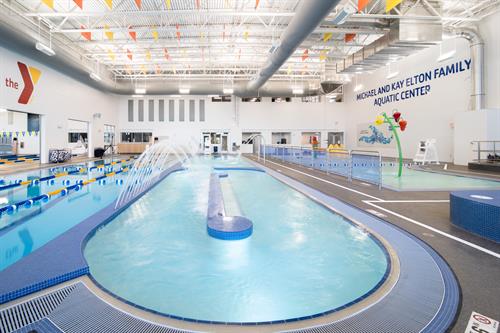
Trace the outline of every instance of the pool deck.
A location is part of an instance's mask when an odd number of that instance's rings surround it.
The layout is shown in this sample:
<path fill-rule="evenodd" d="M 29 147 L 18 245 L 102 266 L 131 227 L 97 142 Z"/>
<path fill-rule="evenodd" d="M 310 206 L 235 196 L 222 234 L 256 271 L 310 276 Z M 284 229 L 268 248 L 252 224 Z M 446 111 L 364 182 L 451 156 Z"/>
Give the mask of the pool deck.
<path fill-rule="evenodd" d="M 494 279 L 500 275 L 500 261 L 498 256 L 500 245 L 469 234 L 452 226 L 448 216 L 448 192 L 395 192 L 388 190 L 380 190 L 375 186 L 360 182 L 351 183 L 342 178 L 295 165 L 269 160 L 264 166 L 274 171 L 279 179 L 278 173 L 297 181 L 298 185 L 303 184 L 318 191 L 318 198 L 322 194 L 333 197 L 398 226 L 432 246 L 444 257 L 453 269 L 461 284 L 463 301 L 458 318 L 451 332 L 463 332 L 472 310 L 496 319 L 500 302 L 497 295 L 492 291 L 500 289 L 500 283 Z M 76 283 L 85 283 L 79 289 L 84 299 L 87 288 L 93 294 L 91 303 L 95 305 L 105 302 L 108 306 L 152 322 L 172 328 L 169 332 L 179 332 L 175 327 L 182 327 L 189 330 L 206 330 L 207 327 L 175 320 L 142 310 L 113 297 L 101 289 L 88 277 L 84 276 L 21 298 L 3 305 L 0 310 L 54 290 Z M 238 331 L 259 332 L 298 328 L 324 324 L 343 317 L 333 313 L 331 318 L 324 317 L 314 319 L 307 325 L 290 323 L 270 330 L 260 325 L 258 330 L 247 326 L 239 326 Z M 375 299 L 394 287 L 394 280 L 381 288 L 379 295 L 374 295 Z M 234 326 L 222 327 L 218 326 L 217 331 L 224 332 L 234 332 Z M 304 329 L 299 332 L 317 332 L 313 329 Z M 338 332 L 335 327 L 331 327 L 327 332 Z M 256 157 L 246 156 L 255 161 Z M 414 224 L 420 220 L 422 225 Z M 52 324 L 43 321 L 41 324 Z M 56 315 L 53 320 L 59 320 Z M 346 321 L 350 325 L 356 324 Z M 115 310 L 109 309 L 110 313 Z"/>
<path fill-rule="evenodd" d="M 460 312 L 456 322 L 450 332 L 463 333 L 467 325 L 471 312 L 475 311 L 498 320 L 499 316 L 500 302 L 499 292 L 500 288 L 500 244 L 485 239 L 471 234 L 452 225 L 450 221 L 449 210 L 449 192 L 445 191 L 441 192 L 397 192 L 386 189 L 379 190 L 377 186 L 355 181 L 351 183 L 344 178 L 308 168 L 276 160 L 268 159 L 265 166 L 342 201 L 383 219 L 405 230 L 433 247 L 447 262 L 453 270 L 459 281 L 461 287 L 462 301 Z M 255 156 L 245 156 L 250 159 L 259 162 Z"/>

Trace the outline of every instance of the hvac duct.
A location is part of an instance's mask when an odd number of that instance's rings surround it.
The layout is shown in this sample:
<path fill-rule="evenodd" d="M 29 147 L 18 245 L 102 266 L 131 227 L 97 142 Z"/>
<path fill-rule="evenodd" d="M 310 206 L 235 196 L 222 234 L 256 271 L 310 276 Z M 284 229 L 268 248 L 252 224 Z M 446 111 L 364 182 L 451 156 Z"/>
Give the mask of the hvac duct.
<path fill-rule="evenodd" d="M 297 9 L 294 17 L 280 37 L 280 45 L 269 57 L 265 64 L 258 73 L 256 78 L 248 83 L 247 89 L 254 92 L 264 85 L 267 81 L 286 61 L 300 45 L 315 29 L 339 2 L 339 0 L 303 0 Z"/>
<path fill-rule="evenodd" d="M 472 92 L 471 93 L 471 110 L 481 110 L 483 106 L 485 92 L 484 91 L 484 42 L 479 34 L 475 30 L 464 28 L 453 31 L 456 35 L 468 40 L 470 44 L 470 50 L 473 66 Z"/>

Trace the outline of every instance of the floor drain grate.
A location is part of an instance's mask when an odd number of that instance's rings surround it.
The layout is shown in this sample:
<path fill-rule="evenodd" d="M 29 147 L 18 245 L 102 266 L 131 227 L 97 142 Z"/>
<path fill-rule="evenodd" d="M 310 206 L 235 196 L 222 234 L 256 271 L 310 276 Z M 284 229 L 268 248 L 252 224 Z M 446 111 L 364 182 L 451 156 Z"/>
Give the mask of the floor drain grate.
<path fill-rule="evenodd" d="M 76 287 L 76 285 L 70 285 L 70 286 L 63 288 L 45 295 L 40 296 L 19 304 L 12 306 L 0 311 L 0 332 L 11 333 L 25 326 L 40 320 L 47 316 L 59 306 L 63 301 Z"/>

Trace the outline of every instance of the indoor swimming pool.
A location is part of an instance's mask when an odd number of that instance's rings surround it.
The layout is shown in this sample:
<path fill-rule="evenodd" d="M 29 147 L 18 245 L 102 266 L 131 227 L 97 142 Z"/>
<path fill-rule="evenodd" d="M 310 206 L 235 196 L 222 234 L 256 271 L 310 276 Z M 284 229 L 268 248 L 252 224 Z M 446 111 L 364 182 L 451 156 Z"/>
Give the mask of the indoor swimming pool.
<path fill-rule="evenodd" d="M 115 200 L 121 188 L 117 183 L 125 175 L 119 174 L 103 180 L 89 183 L 69 195 L 56 194 L 48 198 L 48 194 L 63 188 L 94 179 L 106 174 L 117 171 L 130 162 L 110 165 L 114 160 L 109 159 L 96 162 L 43 169 L 27 172 L 12 174 L 4 178 L 4 185 L 0 185 L 0 212 L 0 271 L 11 265 L 57 237 L 111 203 Z M 1 188 L 9 184 L 14 184 L 20 180 L 32 180 L 50 176 L 59 175 L 49 180 L 6 189 Z M 28 199 L 42 196 L 47 194 L 47 199 L 38 201 L 34 203 L 21 205 L 12 210 L 11 206 Z M 75 170 L 84 170 L 73 174 L 65 174 Z M 103 168 L 96 168 L 108 164 Z"/>
<path fill-rule="evenodd" d="M 234 157 L 215 158 L 207 157 L 194 157 L 187 164 L 187 170 L 171 174 L 108 224 L 100 228 L 88 242 L 84 251 L 93 279 L 112 294 L 141 307 L 177 318 L 207 322 L 246 323 L 279 322 L 326 313 L 351 305 L 373 293 L 386 279 L 391 265 L 387 251 L 377 238 L 266 173 L 244 170 L 228 170 L 226 179 L 221 177 L 226 211 L 237 212 L 253 222 L 253 235 L 243 240 L 229 241 L 212 238 L 207 233 L 207 210 L 210 174 L 214 172 L 213 166 L 234 167 L 248 166 L 247 162 Z"/>

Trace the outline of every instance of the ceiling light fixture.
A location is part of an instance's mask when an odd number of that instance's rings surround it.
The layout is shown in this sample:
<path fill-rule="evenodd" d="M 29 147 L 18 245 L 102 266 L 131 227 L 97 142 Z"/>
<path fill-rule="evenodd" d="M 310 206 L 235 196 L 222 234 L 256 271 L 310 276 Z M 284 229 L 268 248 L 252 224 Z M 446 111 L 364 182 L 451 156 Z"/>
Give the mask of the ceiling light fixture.
<path fill-rule="evenodd" d="M 330 22 L 336 25 L 341 25 L 346 22 L 346 21 L 351 15 L 355 13 L 355 10 L 350 6 L 344 6 L 346 7 L 342 8 Z"/>
<path fill-rule="evenodd" d="M 136 94 L 131 96 L 133 98 L 143 98 L 144 96 L 145 95 L 140 95 Z"/>
<path fill-rule="evenodd" d="M 190 89 L 188 88 L 179 88 L 179 93 L 182 94 L 188 94 L 190 93 Z"/>
<path fill-rule="evenodd" d="M 90 78 L 98 82 L 102 80 L 100 76 L 94 72 L 91 72 L 90 74 Z"/>
<path fill-rule="evenodd" d="M 146 89 L 144 88 L 135 88 L 135 94 L 142 94 L 140 95 L 146 94 Z"/>
<path fill-rule="evenodd" d="M 56 54 L 54 50 L 51 47 L 44 44 L 40 42 L 36 42 L 35 46 L 37 50 L 47 55 L 48 56 L 53 56 Z"/>
<path fill-rule="evenodd" d="M 296 95 L 300 95 L 304 93 L 304 90 L 301 88 L 293 88 L 292 91 L 293 94 Z"/>
<path fill-rule="evenodd" d="M 224 88 L 223 91 L 224 94 L 227 95 L 232 95 L 234 93 L 234 89 L 232 88 Z"/>

